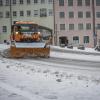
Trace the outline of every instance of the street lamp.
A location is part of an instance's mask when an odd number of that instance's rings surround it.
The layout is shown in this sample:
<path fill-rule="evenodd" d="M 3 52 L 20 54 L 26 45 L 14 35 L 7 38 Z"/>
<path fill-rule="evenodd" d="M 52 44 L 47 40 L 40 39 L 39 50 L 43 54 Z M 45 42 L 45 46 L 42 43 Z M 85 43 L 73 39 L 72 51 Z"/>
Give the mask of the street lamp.
<path fill-rule="evenodd" d="M 10 26 L 12 26 L 12 4 L 11 0 L 10 1 Z M 12 27 L 11 30 L 12 32 Z"/>
<path fill-rule="evenodd" d="M 94 38 L 94 48 L 97 44 L 97 27 L 95 27 L 95 31 L 93 35 L 95 36 L 93 36 Z"/>
<path fill-rule="evenodd" d="M 54 22 L 54 44 L 57 45 L 57 29 L 55 17 L 56 17 L 55 14 L 55 0 L 53 0 L 53 10 Z"/>
<path fill-rule="evenodd" d="M 99 28 L 98 27 L 97 25 L 96 27 L 96 45 L 100 46 L 100 39 L 97 33 Z"/>

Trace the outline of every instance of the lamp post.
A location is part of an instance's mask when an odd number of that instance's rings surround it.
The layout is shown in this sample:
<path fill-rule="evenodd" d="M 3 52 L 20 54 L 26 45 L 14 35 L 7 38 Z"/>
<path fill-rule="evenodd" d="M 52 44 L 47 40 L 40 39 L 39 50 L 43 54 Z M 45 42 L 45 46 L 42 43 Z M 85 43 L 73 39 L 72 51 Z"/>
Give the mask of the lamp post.
<path fill-rule="evenodd" d="M 93 36 L 94 44 L 94 48 L 96 45 L 96 33 L 95 20 L 95 9 L 94 0 L 92 0 L 92 9 L 93 21 Z"/>
<path fill-rule="evenodd" d="M 11 0 L 10 1 L 10 26 L 12 26 L 12 4 Z M 12 27 L 11 30 L 12 32 Z"/>
<path fill-rule="evenodd" d="M 55 0 L 53 0 L 53 9 L 54 21 L 54 44 L 57 45 L 57 28 L 55 18 Z"/>
<path fill-rule="evenodd" d="M 98 27 L 96 25 L 95 30 L 94 39 L 95 41 L 94 46 L 98 45 L 97 44 L 97 31 Z"/>

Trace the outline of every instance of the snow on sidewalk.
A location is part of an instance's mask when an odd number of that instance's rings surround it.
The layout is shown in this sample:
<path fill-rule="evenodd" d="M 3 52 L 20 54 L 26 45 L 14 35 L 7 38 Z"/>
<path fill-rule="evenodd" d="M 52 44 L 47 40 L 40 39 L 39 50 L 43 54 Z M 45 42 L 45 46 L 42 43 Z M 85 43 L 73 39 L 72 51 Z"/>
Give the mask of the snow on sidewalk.
<path fill-rule="evenodd" d="M 96 61 L 94 62 L 100 62 L 100 56 L 90 55 L 78 54 L 64 53 L 60 52 L 56 52 L 52 51 L 50 54 L 51 57 L 62 58 L 70 59 L 75 60 L 79 60 L 83 61 L 81 60 L 86 61 L 94 61 L 92 62 Z"/>

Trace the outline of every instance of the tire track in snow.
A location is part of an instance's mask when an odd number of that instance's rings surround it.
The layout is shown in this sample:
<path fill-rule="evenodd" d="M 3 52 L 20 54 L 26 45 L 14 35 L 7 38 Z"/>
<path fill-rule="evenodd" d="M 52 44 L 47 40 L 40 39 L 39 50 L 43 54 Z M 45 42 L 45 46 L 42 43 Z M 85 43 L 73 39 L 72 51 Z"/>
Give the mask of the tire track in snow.
<path fill-rule="evenodd" d="M 0 87 L 6 90 L 14 93 L 23 97 L 27 98 L 29 100 L 42 100 L 43 98 L 38 97 L 40 96 L 36 97 L 35 95 L 31 96 L 33 95 L 28 92 L 24 91 L 23 91 L 17 88 L 11 86 L 11 85 L 1 82 L 0 83 Z"/>
<path fill-rule="evenodd" d="M 48 58 L 48 61 L 43 61 L 43 58 L 42 61 L 39 57 L 39 59 L 17 59 L 19 60 L 14 59 L 14 62 L 20 63 L 26 65 L 28 65 L 28 63 L 34 66 L 35 64 L 35 66 L 39 66 L 41 69 L 41 67 L 46 68 L 52 68 L 50 67 L 55 68 L 60 69 L 58 68 L 63 69 L 68 70 L 66 69 L 75 70 L 81 70 L 94 71 L 100 71 L 100 69 L 97 67 L 93 67 L 82 65 L 78 66 L 80 65 L 71 65 L 66 63 L 62 64 L 63 63 L 57 63 L 57 60 L 55 64 L 54 61 L 55 63 L 55 59 L 52 59 L 53 61 L 54 62 L 50 61 L 50 63 Z M 12 59 L 12 61 L 13 61 L 13 60 Z M 81 66 L 81 67 L 80 68 L 80 66 Z"/>

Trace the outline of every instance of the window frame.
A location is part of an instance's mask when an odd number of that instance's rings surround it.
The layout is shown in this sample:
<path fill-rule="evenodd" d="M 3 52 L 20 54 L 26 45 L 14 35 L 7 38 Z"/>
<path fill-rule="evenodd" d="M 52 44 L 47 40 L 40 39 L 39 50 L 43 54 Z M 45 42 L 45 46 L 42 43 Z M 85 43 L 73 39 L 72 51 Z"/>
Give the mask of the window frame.
<path fill-rule="evenodd" d="M 91 12 L 90 11 L 86 11 L 86 18 L 91 18 Z"/>
<path fill-rule="evenodd" d="M 60 24 L 60 29 L 61 31 L 65 30 L 65 24 Z"/>
<path fill-rule="evenodd" d="M 68 6 L 73 6 L 73 0 L 68 0 Z"/>
<path fill-rule="evenodd" d="M 16 5 L 16 0 L 13 0 L 12 3 L 14 5 Z"/>
<path fill-rule="evenodd" d="M 5 33 L 7 32 L 7 26 L 2 26 L 2 32 Z"/>
<path fill-rule="evenodd" d="M 96 0 L 96 6 L 100 6 L 100 0 Z"/>
<path fill-rule="evenodd" d="M 0 0 L 0 6 L 3 6 L 3 0 Z"/>
<path fill-rule="evenodd" d="M 34 4 L 37 4 L 38 2 L 38 0 L 34 0 Z"/>
<path fill-rule="evenodd" d="M 59 6 L 64 6 L 64 0 L 59 0 Z"/>
<path fill-rule="evenodd" d="M 17 11 L 13 11 L 13 17 L 17 17 Z"/>
<path fill-rule="evenodd" d="M 84 36 L 84 42 L 85 44 L 89 43 L 89 36 Z"/>
<path fill-rule="evenodd" d="M 20 11 L 20 17 L 23 17 L 24 15 L 24 11 Z"/>
<path fill-rule="evenodd" d="M 59 17 L 61 18 L 65 18 L 65 12 L 59 12 Z"/>
<path fill-rule="evenodd" d="M 45 8 L 41 8 L 40 11 L 40 17 L 47 17 L 47 9 Z"/>
<path fill-rule="evenodd" d="M 69 13 L 69 18 L 74 18 L 74 13 L 75 12 L 71 11 Z"/>
<path fill-rule="evenodd" d="M 78 26 L 78 30 L 83 30 L 84 28 L 83 23 L 79 23 Z"/>
<path fill-rule="evenodd" d="M 84 12 L 80 11 L 78 13 L 78 18 L 83 18 L 83 13 Z"/>
<path fill-rule="evenodd" d="M 31 0 L 27 0 L 27 4 L 31 4 Z"/>
<path fill-rule="evenodd" d="M 73 43 L 75 44 L 79 44 L 79 36 L 73 36 Z"/>
<path fill-rule="evenodd" d="M 39 15 L 39 11 L 38 10 L 34 10 L 34 17 L 37 17 Z"/>
<path fill-rule="evenodd" d="M 69 24 L 69 28 L 70 32 L 72 30 L 74 30 L 74 24 Z"/>
<path fill-rule="evenodd" d="M 31 15 L 31 10 L 27 10 L 27 17 L 30 17 Z"/>
<path fill-rule="evenodd" d="M 100 12 L 96 12 L 96 18 L 100 18 Z"/>
<path fill-rule="evenodd" d="M 3 18 L 3 12 L 0 12 L 0 18 Z"/>
<path fill-rule="evenodd" d="M 85 6 L 90 6 L 90 0 L 85 0 Z"/>
<path fill-rule="evenodd" d="M 77 0 L 77 6 L 82 6 L 82 0 Z"/>
<path fill-rule="evenodd" d="M 8 11 L 4 12 L 6 13 L 6 17 L 5 15 L 6 18 L 10 18 L 10 12 Z"/>
<path fill-rule="evenodd" d="M 91 23 L 86 23 L 86 30 L 91 30 Z"/>

